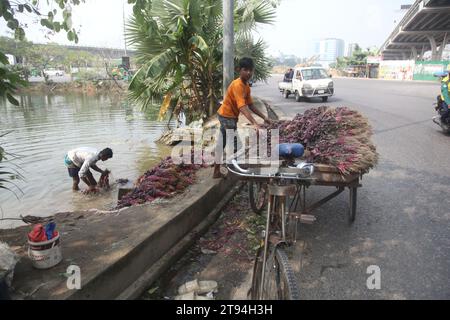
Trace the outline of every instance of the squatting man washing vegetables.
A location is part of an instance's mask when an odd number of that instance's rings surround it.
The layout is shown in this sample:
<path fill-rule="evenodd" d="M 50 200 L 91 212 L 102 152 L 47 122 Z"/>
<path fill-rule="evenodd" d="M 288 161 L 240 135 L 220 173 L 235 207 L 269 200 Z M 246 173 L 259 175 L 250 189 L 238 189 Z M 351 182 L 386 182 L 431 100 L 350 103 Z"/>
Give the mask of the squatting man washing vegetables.
<path fill-rule="evenodd" d="M 99 182 L 101 186 L 108 183 L 107 181 L 109 173 L 108 169 L 102 170 L 95 164 L 100 160 L 105 161 L 113 157 L 113 152 L 110 148 L 106 148 L 99 152 L 96 149 L 88 147 L 81 147 L 72 150 L 67 153 L 64 160 L 65 164 L 68 169 L 69 176 L 73 178 L 73 185 L 72 189 L 75 191 L 79 191 L 79 185 L 80 179 L 86 183 L 89 187 L 88 192 L 98 192 L 97 183 L 90 170 L 90 168 L 102 174 L 101 175 Z"/>
<path fill-rule="evenodd" d="M 222 145 L 220 149 L 220 142 L 216 150 L 216 155 L 219 155 L 219 160 L 222 156 L 222 152 L 226 144 L 226 130 L 228 129 L 237 130 L 237 125 L 239 114 L 242 113 L 258 131 L 259 127 L 250 110 L 261 118 L 270 125 L 271 121 L 265 116 L 253 105 L 253 101 L 251 97 L 249 82 L 253 74 L 254 68 L 254 61 L 250 58 L 242 58 L 239 63 L 239 69 L 240 77 L 232 82 L 228 88 L 223 102 L 221 106 L 218 110 L 218 118 L 220 122 L 220 130 L 222 137 Z M 220 171 L 220 163 L 214 163 L 214 172 L 213 179 L 222 178 L 223 176 Z"/>

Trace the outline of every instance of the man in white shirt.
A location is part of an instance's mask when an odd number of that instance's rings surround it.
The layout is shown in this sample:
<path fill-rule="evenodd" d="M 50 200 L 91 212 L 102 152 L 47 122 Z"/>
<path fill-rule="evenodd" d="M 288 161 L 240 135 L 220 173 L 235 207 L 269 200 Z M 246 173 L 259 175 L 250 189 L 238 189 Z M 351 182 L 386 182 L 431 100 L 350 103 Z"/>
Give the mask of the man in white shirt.
<path fill-rule="evenodd" d="M 78 192 L 80 179 L 86 183 L 89 187 L 89 191 L 95 191 L 96 189 L 97 183 L 89 169 L 91 168 L 96 171 L 102 174 L 106 174 L 106 172 L 97 167 L 96 163 L 100 160 L 105 161 L 113 157 L 113 153 L 110 148 L 106 148 L 99 152 L 96 149 L 87 147 L 82 147 L 80 148 L 74 149 L 68 152 L 65 157 L 65 164 L 68 169 L 69 176 L 73 178 L 73 190 Z"/>
<path fill-rule="evenodd" d="M 186 118 L 185 114 L 183 110 L 181 110 L 178 115 L 177 120 L 177 128 L 184 128 L 186 125 Z"/>

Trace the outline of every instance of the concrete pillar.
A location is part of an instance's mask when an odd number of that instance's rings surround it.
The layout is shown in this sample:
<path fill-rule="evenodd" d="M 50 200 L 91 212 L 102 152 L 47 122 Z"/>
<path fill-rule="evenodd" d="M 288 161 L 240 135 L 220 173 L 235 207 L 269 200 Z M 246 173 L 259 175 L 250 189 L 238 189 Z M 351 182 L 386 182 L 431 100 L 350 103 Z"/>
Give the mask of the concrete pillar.
<path fill-rule="evenodd" d="M 433 36 L 429 35 L 427 35 L 427 37 L 430 42 L 432 54 L 432 60 L 436 60 L 437 54 L 437 45 L 435 40 Z"/>
<path fill-rule="evenodd" d="M 416 47 L 412 46 L 414 47 L 411 47 L 411 49 L 412 59 L 416 61 L 418 57 L 418 53 Z"/>
<path fill-rule="evenodd" d="M 423 61 L 424 59 L 424 55 L 426 51 L 425 50 L 425 45 L 423 45 L 420 56 L 419 55 L 419 60 Z"/>
<path fill-rule="evenodd" d="M 442 43 L 437 53 L 436 61 L 437 59 L 438 61 L 442 60 L 443 51 L 444 51 L 446 44 L 447 46 L 448 40 L 448 35 L 446 32 Z"/>
<path fill-rule="evenodd" d="M 228 87 L 233 80 L 234 76 L 234 0 L 223 0 L 223 19 L 224 23 L 223 40 L 223 95 L 225 98 L 225 94 Z"/>
<path fill-rule="evenodd" d="M 408 59 L 407 54 L 406 52 L 401 52 L 402 58 L 403 60 L 407 60 Z"/>

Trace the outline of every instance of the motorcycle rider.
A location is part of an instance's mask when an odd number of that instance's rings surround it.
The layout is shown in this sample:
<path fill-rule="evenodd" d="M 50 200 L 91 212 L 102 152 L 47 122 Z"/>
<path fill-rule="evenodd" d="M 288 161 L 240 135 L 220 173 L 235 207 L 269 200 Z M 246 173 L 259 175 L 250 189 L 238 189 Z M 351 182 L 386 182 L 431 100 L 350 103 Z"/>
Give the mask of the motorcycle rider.
<path fill-rule="evenodd" d="M 444 72 L 439 72 L 435 74 L 435 75 L 439 77 L 441 81 L 441 94 L 438 98 L 438 108 L 439 106 L 441 110 L 440 112 L 442 121 L 445 122 L 449 115 L 450 97 L 449 91 L 450 89 L 450 78 L 449 71 L 442 71 Z"/>

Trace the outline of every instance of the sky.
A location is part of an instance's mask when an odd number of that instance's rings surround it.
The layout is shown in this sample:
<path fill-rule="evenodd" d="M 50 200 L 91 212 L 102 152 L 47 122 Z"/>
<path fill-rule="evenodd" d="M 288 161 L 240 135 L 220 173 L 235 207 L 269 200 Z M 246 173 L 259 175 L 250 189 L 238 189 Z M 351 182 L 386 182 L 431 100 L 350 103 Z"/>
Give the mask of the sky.
<path fill-rule="evenodd" d="M 415 0 L 282 0 L 277 10 L 277 17 L 274 25 L 258 27 L 257 36 L 262 37 L 268 45 L 267 53 L 278 57 L 280 52 L 287 54 L 292 54 L 302 57 L 308 57 L 314 54 L 314 42 L 323 38 L 339 38 L 344 40 L 347 48 L 349 43 L 357 43 L 364 48 L 375 46 L 380 47 L 394 29 L 394 21 L 399 20 L 405 12 L 399 9 L 402 4 L 412 4 Z M 127 4 L 127 0 L 86 0 L 85 4 L 73 7 L 73 24 L 79 31 L 79 45 L 115 48 L 124 48 L 123 25 L 123 8 L 127 18 L 132 14 L 132 6 Z M 28 19 L 24 19 L 28 24 L 26 31 L 28 40 L 39 43 L 54 42 L 62 44 L 71 44 L 66 38 L 64 34 L 58 34 L 46 39 L 44 28 Z M 0 29 L 0 35 L 7 35 L 8 29 L 1 18 Z"/>
<path fill-rule="evenodd" d="M 308 57 L 314 54 L 314 42 L 324 38 L 337 38 L 345 40 L 346 49 L 349 43 L 357 43 L 363 48 L 375 46 L 380 47 L 394 29 L 394 21 L 398 22 L 407 11 L 399 9 L 402 4 L 412 4 L 414 0 L 294 0 L 282 0 L 277 10 L 277 21 L 272 25 L 259 28 L 259 35 L 269 44 L 268 53 L 277 56 L 281 51 L 285 54 L 292 54 L 302 57 Z"/>
<path fill-rule="evenodd" d="M 77 45 L 113 48 L 124 48 L 124 44 L 123 11 L 125 11 L 125 18 L 129 17 L 132 13 L 132 6 L 127 3 L 127 0 L 85 0 L 85 3 L 72 7 L 72 19 L 73 25 L 79 32 L 79 41 Z M 34 22 L 26 17 L 23 21 L 28 22 L 28 27 L 25 31 L 27 39 L 33 42 L 40 43 L 54 42 L 67 45 L 73 45 L 74 43 L 67 40 L 66 35 L 62 32 L 47 39 L 45 29 L 38 23 L 32 23 Z M 10 31 L 7 27 L 3 19 L 0 19 L 0 35 L 5 35 Z M 48 12 L 50 8 L 47 6 L 46 1 L 41 1 L 42 12 Z M 56 4 L 53 8 L 59 8 Z"/>

